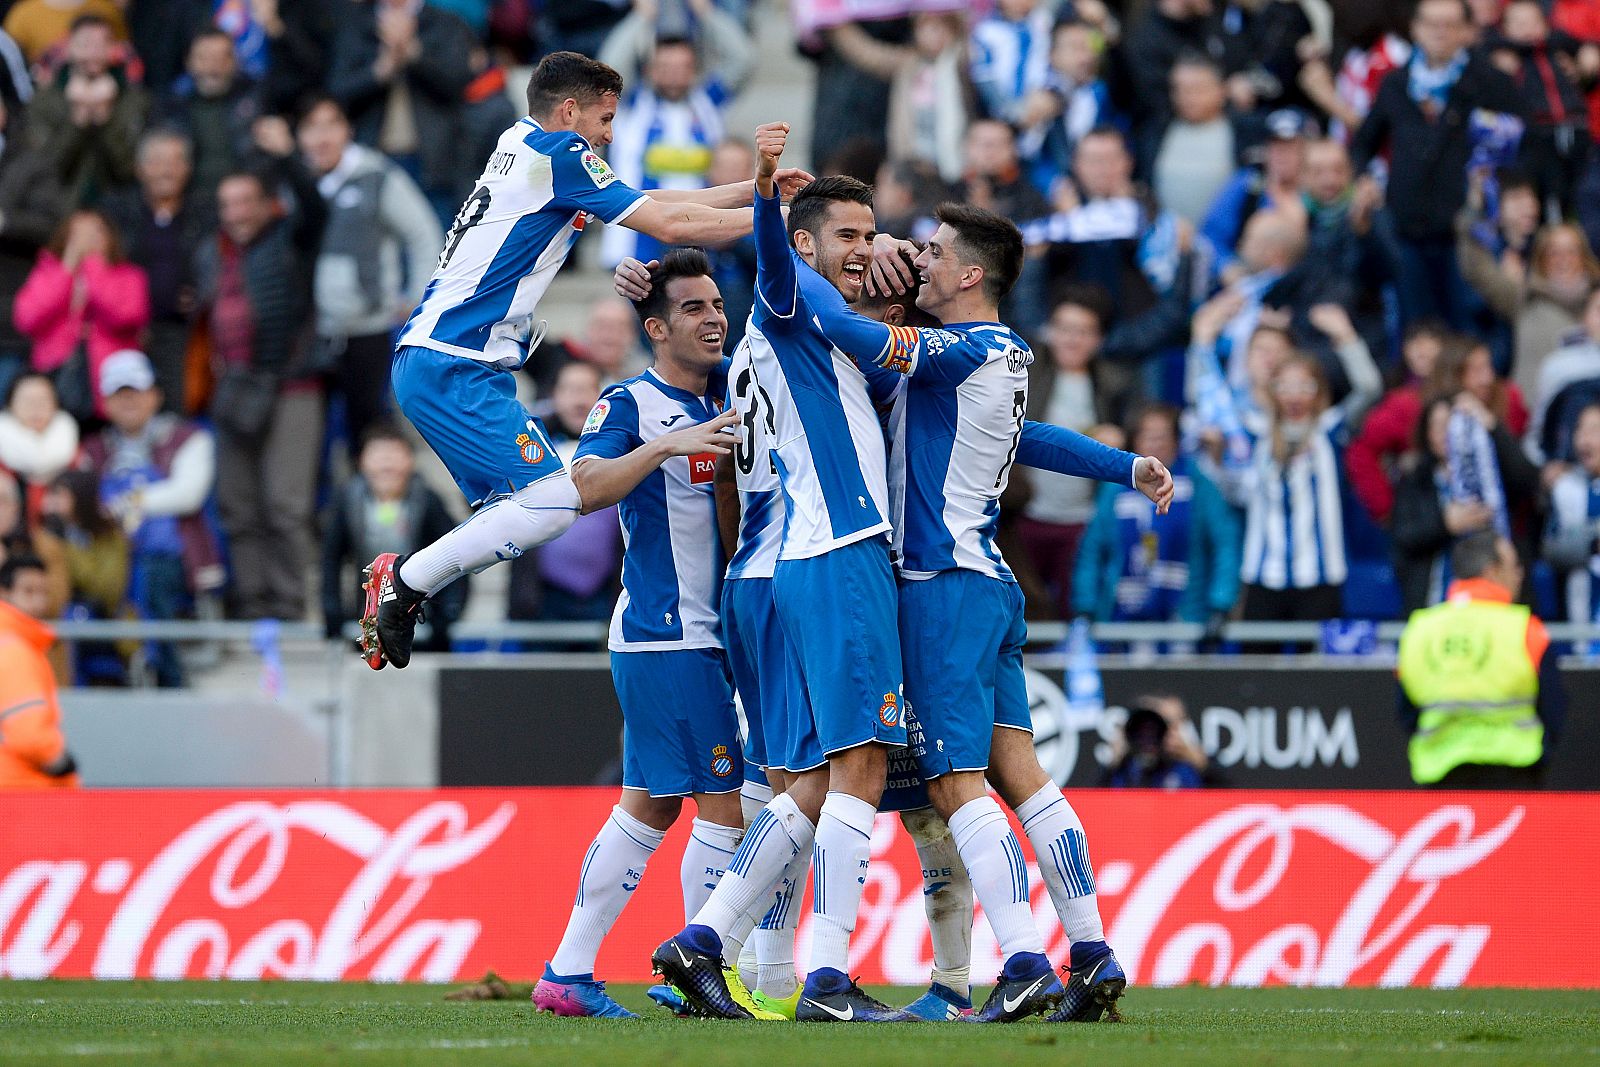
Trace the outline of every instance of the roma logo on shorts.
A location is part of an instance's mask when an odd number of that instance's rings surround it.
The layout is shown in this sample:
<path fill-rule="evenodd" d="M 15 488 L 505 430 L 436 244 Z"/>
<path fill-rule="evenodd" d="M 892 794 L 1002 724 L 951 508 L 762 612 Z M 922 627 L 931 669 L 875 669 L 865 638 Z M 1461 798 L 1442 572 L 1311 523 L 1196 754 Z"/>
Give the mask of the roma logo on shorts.
<path fill-rule="evenodd" d="M 885 693 L 883 697 L 883 703 L 879 710 L 880 721 L 887 727 L 892 728 L 900 724 L 901 711 L 896 693 Z"/>
<path fill-rule="evenodd" d="M 544 448 L 526 432 L 518 435 L 516 440 L 523 462 L 530 464 L 538 464 L 544 457 Z"/>
<path fill-rule="evenodd" d="M 728 746 L 718 744 L 712 750 L 712 758 L 710 764 L 710 771 L 719 778 L 725 778 L 732 774 L 734 769 L 734 763 L 729 754 Z"/>

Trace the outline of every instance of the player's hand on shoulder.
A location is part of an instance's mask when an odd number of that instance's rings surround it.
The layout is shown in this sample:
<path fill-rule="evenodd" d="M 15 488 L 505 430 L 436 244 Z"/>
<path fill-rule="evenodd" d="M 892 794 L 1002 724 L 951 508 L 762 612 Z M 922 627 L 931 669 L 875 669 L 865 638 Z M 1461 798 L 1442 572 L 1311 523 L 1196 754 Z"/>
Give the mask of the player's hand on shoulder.
<path fill-rule="evenodd" d="M 1160 460 L 1153 456 L 1142 456 L 1136 462 L 1136 483 L 1140 492 L 1157 505 L 1157 514 L 1167 514 L 1175 491 L 1173 478 L 1170 472 Z"/>
<path fill-rule="evenodd" d="M 781 199 L 785 202 L 790 200 L 809 184 L 816 180 L 814 175 L 799 167 L 780 168 L 772 175 Z"/>
<path fill-rule="evenodd" d="M 741 419 L 737 409 L 730 408 L 714 418 L 702 423 L 664 434 L 657 438 L 658 445 L 670 456 L 683 456 L 711 453 L 719 455 L 729 454 L 736 442 L 736 427 Z"/>
<path fill-rule="evenodd" d="M 880 233 L 875 236 L 873 244 L 873 256 L 866 284 L 867 295 L 878 297 L 903 294 L 916 283 L 915 271 L 912 262 L 921 250 L 912 242 Z"/>
<path fill-rule="evenodd" d="M 651 272 L 660 266 L 659 260 L 653 260 L 647 263 L 642 262 L 632 257 L 625 257 L 616 267 L 613 278 L 614 290 L 618 295 L 631 301 L 642 300 L 648 296 L 652 288 Z"/>
<path fill-rule="evenodd" d="M 764 123 L 756 128 L 755 143 L 757 155 L 757 175 L 768 179 L 775 177 L 778 163 L 786 146 L 786 142 L 790 127 L 786 122 Z"/>

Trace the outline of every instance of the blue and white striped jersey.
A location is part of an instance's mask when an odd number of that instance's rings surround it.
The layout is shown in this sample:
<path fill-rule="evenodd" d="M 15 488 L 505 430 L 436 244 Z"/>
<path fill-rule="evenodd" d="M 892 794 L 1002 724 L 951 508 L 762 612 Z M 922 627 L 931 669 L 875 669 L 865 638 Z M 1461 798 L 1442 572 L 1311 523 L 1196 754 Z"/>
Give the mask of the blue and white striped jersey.
<path fill-rule="evenodd" d="M 1348 570 L 1344 541 L 1340 446 L 1335 442 L 1344 427 L 1345 411 L 1341 406 L 1324 411 L 1310 433 L 1310 441 L 1284 465 L 1274 457 L 1270 425 L 1261 413 L 1249 413 L 1244 426 L 1254 439 L 1254 450 L 1243 488 L 1248 501 L 1241 581 L 1275 590 L 1344 583 Z"/>
<path fill-rule="evenodd" d="M 608 648 L 618 652 L 722 647 L 718 609 L 725 562 L 716 524 L 714 489 L 715 454 L 671 457 L 639 483 L 617 506 L 624 540 L 623 587 L 613 613 Z M 582 431 L 574 463 L 587 457 L 619 458 L 670 431 L 714 418 L 722 408 L 723 384 L 718 376 L 704 398 L 664 382 L 653 369 L 606 389 L 590 414 Z"/>
<path fill-rule="evenodd" d="M 787 511 L 779 560 L 812 558 L 889 530 L 884 438 L 865 377 L 855 361 L 834 345 L 815 318 L 812 306 L 819 299 L 843 300 L 834 287 L 810 268 L 790 249 L 778 200 L 755 196 L 755 235 L 758 262 L 756 300 L 747 333 L 756 378 L 772 405 L 771 451 Z"/>
<path fill-rule="evenodd" d="M 740 502 L 740 517 L 738 541 L 726 575 L 728 579 L 771 578 L 781 545 L 786 510 L 770 445 L 775 426 L 771 401 L 761 389 L 752 364 L 750 340 L 746 338 L 736 347 L 728 372 L 729 403 L 741 414 L 741 439 L 734 451 L 734 467 Z"/>
<path fill-rule="evenodd" d="M 526 360 L 535 330 L 536 306 L 591 216 L 611 225 L 624 221 L 647 197 L 622 182 L 576 132 L 546 132 L 529 116 L 504 131 L 474 190 L 462 206 L 449 231 L 434 274 L 399 337 L 398 344 L 429 348 L 507 369 L 517 368 Z"/>

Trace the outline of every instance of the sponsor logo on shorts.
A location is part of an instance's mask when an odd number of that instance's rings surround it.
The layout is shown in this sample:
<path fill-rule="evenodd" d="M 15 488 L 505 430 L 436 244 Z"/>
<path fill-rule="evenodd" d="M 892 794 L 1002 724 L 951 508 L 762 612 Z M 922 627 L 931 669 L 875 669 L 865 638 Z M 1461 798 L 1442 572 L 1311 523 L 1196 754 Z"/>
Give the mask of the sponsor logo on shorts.
<path fill-rule="evenodd" d="M 713 482 L 717 456 L 713 453 L 692 454 L 688 458 L 691 484 L 705 484 Z"/>
<path fill-rule="evenodd" d="M 726 778 L 733 773 L 734 765 L 727 746 L 718 744 L 712 750 L 712 757 L 710 765 L 711 773 L 720 778 Z"/>
<path fill-rule="evenodd" d="M 589 434 L 598 431 L 604 423 L 609 413 L 611 405 L 609 399 L 601 399 L 595 405 L 587 417 L 581 431 L 580 436 Z"/>
<path fill-rule="evenodd" d="M 596 187 L 602 189 L 617 180 L 615 173 L 611 170 L 603 159 L 592 151 L 585 151 L 581 157 L 581 164 L 591 180 Z"/>
<path fill-rule="evenodd" d="M 880 720 L 884 726 L 892 728 L 898 726 L 901 720 L 901 709 L 897 695 L 893 693 L 884 693 L 883 702 L 879 710 Z"/>
<path fill-rule="evenodd" d="M 523 461 L 529 464 L 538 464 L 544 457 L 544 449 L 532 436 L 526 433 L 518 434 L 516 441 Z"/>

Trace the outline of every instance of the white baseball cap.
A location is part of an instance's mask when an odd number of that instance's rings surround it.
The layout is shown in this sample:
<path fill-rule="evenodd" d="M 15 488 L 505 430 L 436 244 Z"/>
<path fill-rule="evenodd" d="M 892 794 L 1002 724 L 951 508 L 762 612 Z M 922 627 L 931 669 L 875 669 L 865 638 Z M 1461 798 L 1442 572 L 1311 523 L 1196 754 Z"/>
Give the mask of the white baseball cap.
<path fill-rule="evenodd" d="M 100 368 L 99 379 L 99 392 L 102 397 L 110 397 L 123 388 L 145 390 L 155 387 L 155 377 L 151 363 L 144 353 L 135 349 L 121 349 L 107 356 Z"/>

